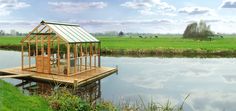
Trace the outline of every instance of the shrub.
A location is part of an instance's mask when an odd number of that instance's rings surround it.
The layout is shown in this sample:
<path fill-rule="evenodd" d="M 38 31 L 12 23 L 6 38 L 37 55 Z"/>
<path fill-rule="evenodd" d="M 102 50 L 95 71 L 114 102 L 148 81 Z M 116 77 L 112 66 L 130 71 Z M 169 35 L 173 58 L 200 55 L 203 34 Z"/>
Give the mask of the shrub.
<path fill-rule="evenodd" d="M 59 89 L 53 92 L 51 96 L 47 97 L 48 101 L 49 101 L 49 103 L 53 110 L 58 111 L 90 111 L 92 109 L 89 103 L 84 101 L 77 96 L 76 95 L 72 95 L 66 88 L 63 88 Z"/>

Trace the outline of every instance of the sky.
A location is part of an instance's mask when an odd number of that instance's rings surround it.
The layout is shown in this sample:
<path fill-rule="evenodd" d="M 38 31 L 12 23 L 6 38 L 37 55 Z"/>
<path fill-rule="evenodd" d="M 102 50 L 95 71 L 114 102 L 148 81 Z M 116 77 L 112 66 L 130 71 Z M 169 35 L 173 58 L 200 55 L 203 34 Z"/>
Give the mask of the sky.
<path fill-rule="evenodd" d="M 85 29 L 92 33 L 98 32 L 119 31 L 138 33 L 162 33 L 164 34 L 169 33 L 182 34 L 188 24 L 193 22 L 197 22 L 204 19 L 209 26 L 210 24 L 212 30 L 217 33 L 236 33 L 236 0 L 39 0 L 0 0 L 0 29 L 8 31 L 12 29 L 15 29 L 21 32 L 28 32 L 30 31 L 43 20 L 48 21 L 72 23 L 80 24 Z"/>

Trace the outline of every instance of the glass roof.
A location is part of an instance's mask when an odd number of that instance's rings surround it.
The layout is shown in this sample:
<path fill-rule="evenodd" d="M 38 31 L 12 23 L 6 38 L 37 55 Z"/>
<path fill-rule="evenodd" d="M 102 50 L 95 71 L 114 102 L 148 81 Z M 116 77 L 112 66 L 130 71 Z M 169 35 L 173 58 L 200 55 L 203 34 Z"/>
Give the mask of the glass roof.
<path fill-rule="evenodd" d="M 88 42 L 98 42 L 100 41 L 93 36 L 78 25 L 57 23 L 45 22 L 43 20 L 43 23 L 50 27 L 54 32 L 63 38 L 68 42 L 71 43 Z"/>

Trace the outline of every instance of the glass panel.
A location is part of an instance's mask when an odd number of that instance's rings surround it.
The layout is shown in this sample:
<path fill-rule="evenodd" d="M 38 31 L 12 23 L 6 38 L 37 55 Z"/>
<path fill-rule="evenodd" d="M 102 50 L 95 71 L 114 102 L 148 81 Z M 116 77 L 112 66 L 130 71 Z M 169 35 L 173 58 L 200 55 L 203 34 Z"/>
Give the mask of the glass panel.
<path fill-rule="evenodd" d="M 60 30 L 56 27 L 54 25 L 48 24 L 54 31 L 64 38 L 69 42 L 73 42 L 74 41 L 69 38 L 65 36 L 68 36 L 62 32 L 60 31 L 62 30 Z"/>
<path fill-rule="evenodd" d="M 72 27 L 77 33 L 78 34 L 84 39 L 84 42 L 89 42 L 90 41 L 88 37 L 86 37 L 88 36 L 82 33 L 84 32 L 81 32 L 81 31 L 76 28 L 78 27 Z"/>
<path fill-rule="evenodd" d="M 62 25 L 55 25 L 60 31 L 66 35 L 67 36 L 63 36 L 64 38 L 72 40 L 71 42 L 75 42 L 76 41 L 70 33 L 66 30 L 65 29 Z"/>
<path fill-rule="evenodd" d="M 85 42 L 86 41 L 84 37 L 79 33 L 71 26 L 67 26 L 78 38 L 80 41 L 81 42 Z"/>
<path fill-rule="evenodd" d="M 76 27 L 79 29 L 84 33 L 91 39 L 89 40 L 95 41 L 99 41 L 97 39 L 90 34 L 80 27 Z"/>
<path fill-rule="evenodd" d="M 75 38 L 75 42 L 80 42 L 82 41 L 78 38 L 81 38 L 77 36 L 74 32 L 70 30 L 69 26 L 62 26 L 64 29 L 65 30 L 69 33 L 71 37 L 73 37 L 74 40 Z"/>

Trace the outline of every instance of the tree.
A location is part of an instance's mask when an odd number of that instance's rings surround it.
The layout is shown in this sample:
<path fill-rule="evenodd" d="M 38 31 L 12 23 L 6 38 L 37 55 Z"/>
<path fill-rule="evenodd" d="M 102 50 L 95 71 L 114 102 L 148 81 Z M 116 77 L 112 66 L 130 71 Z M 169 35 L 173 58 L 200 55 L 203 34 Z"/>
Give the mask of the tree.
<path fill-rule="evenodd" d="M 199 23 L 195 22 L 188 25 L 185 30 L 183 36 L 183 38 L 187 38 L 200 39 L 206 39 L 209 37 L 207 36 L 213 35 L 213 33 L 210 28 L 210 25 L 208 25 L 204 22 L 206 21 L 201 20 Z"/>
<path fill-rule="evenodd" d="M 120 36 L 124 36 L 124 32 L 120 31 L 118 35 Z"/>

